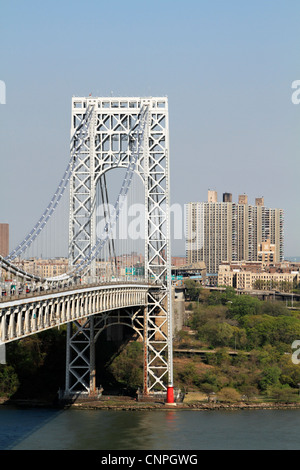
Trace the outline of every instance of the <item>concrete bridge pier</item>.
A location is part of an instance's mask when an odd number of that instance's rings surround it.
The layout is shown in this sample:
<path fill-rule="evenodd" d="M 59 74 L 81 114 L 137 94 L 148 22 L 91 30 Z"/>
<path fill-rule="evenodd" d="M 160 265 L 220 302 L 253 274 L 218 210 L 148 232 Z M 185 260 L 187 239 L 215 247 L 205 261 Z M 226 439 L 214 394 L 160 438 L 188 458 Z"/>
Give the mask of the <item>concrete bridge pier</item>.
<path fill-rule="evenodd" d="M 0 364 L 6 364 L 6 348 L 5 344 L 0 344 Z"/>

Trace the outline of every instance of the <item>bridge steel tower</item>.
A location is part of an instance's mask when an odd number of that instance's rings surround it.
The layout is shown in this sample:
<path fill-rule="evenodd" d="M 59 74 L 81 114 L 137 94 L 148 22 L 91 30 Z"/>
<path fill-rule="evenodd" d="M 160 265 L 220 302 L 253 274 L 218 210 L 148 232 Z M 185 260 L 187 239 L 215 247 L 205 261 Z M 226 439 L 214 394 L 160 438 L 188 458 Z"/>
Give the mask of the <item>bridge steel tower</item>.
<path fill-rule="evenodd" d="M 169 141 L 168 102 L 166 97 L 141 98 L 137 97 L 72 97 L 71 147 L 74 163 L 70 184 L 69 262 L 71 269 L 91 254 L 97 241 L 96 226 L 96 187 L 98 179 L 107 171 L 117 168 L 128 168 L 136 157 L 134 170 L 142 179 L 145 190 L 145 281 L 155 286 L 149 287 L 147 304 L 144 309 L 143 318 L 143 331 L 138 327 L 144 342 L 144 395 L 166 392 L 168 403 L 174 402 L 173 389 L 172 323 L 170 231 Z M 74 393 L 77 386 L 92 395 L 95 391 L 94 348 L 97 335 L 92 317 L 88 317 L 84 325 L 82 337 L 86 338 L 86 345 L 80 350 L 78 344 L 78 324 L 75 333 L 70 323 L 67 340 L 66 395 Z M 95 259 L 91 258 L 89 265 L 89 275 L 94 278 L 96 271 Z M 143 141 L 138 151 L 133 149 L 132 142 L 136 144 L 143 126 Z M 78 368 L 74 366 L 79 357 L 83 360 Z"/>

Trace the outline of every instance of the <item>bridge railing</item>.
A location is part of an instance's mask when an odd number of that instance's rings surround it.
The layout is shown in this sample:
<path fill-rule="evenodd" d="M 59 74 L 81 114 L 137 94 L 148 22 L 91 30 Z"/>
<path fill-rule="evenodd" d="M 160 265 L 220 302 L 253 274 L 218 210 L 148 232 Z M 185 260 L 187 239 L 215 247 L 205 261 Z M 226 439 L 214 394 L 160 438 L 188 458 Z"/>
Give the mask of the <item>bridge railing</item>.
<path fill-rule="evenodd" d="M 8 288 L 0 288 L 0 303 L 18 299 L 23 299 L 44 295 L 48 295 L 52 293 L 62 292 L 66 292 L 72 289 L 72 290 L 87 287 L 94 287 L 99 285 L 103 286 L 108 285 L 114 285 L 127 283 L 130 284 L 139 284 L 143 283 L 151 285 L 156 285 L 152 282 L 147 282 L 144 277 L 130 279 L 128 276 L 127 279 L 114 278 L 114 279 L 102 281 L 100 280 L 92 282 L 84 282 L 80 281 L 74 282 L 68 284 L 64 282 L 64 285 L 33 286 L 29 286 L 27 292 L 24 286 L 20 292 L 17 288 L 13 290 L 13 294 L 9 288 L 10 293 L 7 293 Z"/>

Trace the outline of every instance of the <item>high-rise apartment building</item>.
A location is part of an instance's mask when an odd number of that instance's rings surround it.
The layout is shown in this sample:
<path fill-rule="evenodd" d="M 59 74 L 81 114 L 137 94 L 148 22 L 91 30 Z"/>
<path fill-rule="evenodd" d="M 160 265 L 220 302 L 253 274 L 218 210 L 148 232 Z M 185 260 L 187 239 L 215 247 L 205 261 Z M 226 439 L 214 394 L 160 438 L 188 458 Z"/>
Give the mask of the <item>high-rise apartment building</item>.
<path fill-rule="evenodd" d="M 232 195 L 228 193 L 223 193 L 223 202 L 217 202 L 217 193 L 213 191 L 208 191 L 208 202 L 186 203 L 186 255 L 187 263 L 202 261 L 206 263 L 207 274 L 217 274 L 219 265 L 224 261 L 258 261 L 261 244 L 268 241 L 272 246 L 274 262 L 279 262 L 283 260 L 283 210 L 266 208 L 263 198 L 256 198 L 255 205 L 249 205 L 247 195 L 240 195 L 237 203 L 232 203 Z"/>

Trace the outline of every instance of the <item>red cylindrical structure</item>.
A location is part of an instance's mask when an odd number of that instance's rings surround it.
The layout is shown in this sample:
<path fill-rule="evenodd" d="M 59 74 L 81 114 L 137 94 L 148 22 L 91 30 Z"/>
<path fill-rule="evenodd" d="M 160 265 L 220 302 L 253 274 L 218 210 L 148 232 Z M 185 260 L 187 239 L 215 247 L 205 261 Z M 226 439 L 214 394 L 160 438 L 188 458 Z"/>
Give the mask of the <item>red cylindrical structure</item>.
<path fill-rule="evenodd" d="M 173 386 L 168 386 L 167 389 L 167 398 L 166 403 L 174 403 L 174 390 Z"/>

